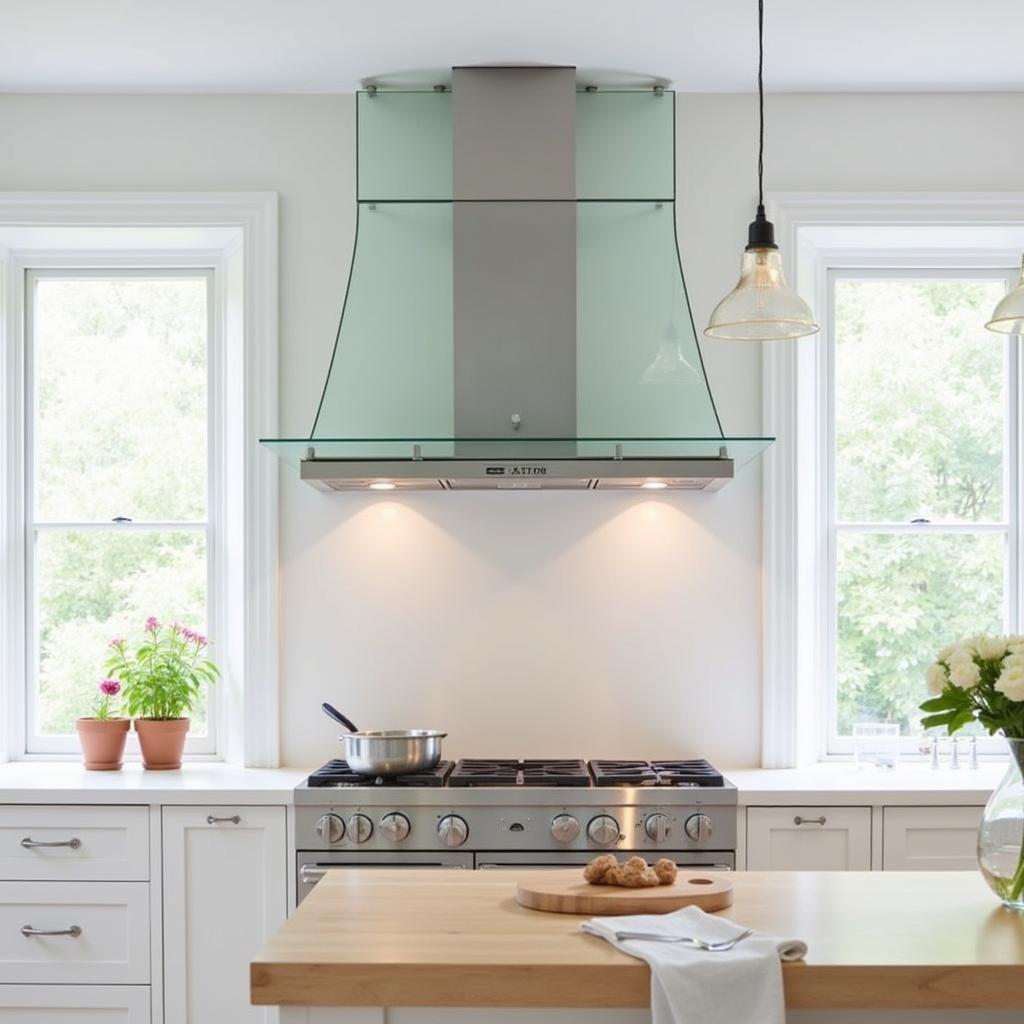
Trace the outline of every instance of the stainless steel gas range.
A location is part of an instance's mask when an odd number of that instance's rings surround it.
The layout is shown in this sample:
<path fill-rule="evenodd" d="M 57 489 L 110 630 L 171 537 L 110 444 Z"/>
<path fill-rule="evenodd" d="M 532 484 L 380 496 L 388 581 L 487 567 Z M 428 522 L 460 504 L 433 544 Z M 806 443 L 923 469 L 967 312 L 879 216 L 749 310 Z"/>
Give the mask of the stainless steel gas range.
<path fill-rule="evenodd" d="M 485 869 L 581 865 L 603 851 L 674 859 L 681 866 L 728 870 L 735 867 L 737 790 L 705 761 L 471 760 L 440 763 L 435 770 L 389 779 L 369 779 L 351 772 L 344 761 L 331 761 L 296 788 L 297 899 L 299 903 L 327 871 L 354 867 L 393 868 L 411 867 Z"/>

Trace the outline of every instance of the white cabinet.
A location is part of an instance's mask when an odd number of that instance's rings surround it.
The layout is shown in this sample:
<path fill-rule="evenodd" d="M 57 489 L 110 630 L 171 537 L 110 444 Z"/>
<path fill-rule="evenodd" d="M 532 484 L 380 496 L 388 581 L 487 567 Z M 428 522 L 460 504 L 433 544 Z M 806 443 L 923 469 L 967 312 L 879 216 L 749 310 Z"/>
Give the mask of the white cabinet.
<path fill-rule="evenodd" d="M 983 810 L 981 806 L 929 806 L 925 807 L 885 807 L 883 813 L 883 870 L 977 870 L 976 852 L 977 834 Z"/>
<path fill-rule="evenodd" d="M 0 1024 L 55 1024 L 59 1021 L 68 1024 L 150 1024 L 150 990 L 147 986 L 63 985 L 34 986 L 30 985 L 1 985 L 0 990 Z"/>
<path fill-rule="evenodd" d="M 871 866 L 871 809 L 867 807 L 814 807 L 750 807 L 747 811 L 747 855 L 746 866 L 748 870 L 869 870 Z"/>
<path fill-rule="evenodd" d="M 150 927 L 148 882 L 4 882 L 0 884 L 0 983 L 59 984 L 148 984 L 150 971 Z"/>
<path fill-rule="evenodd" d="M 276 1020 L 274 1009 L 249 1006 L 249 962 L 268 937 L 285 921 L 287 910 L 287 841 L 285 808 L 233 806 L 204 807 L 164 806 L 162 812 L 163 834 L 164 1008 L 167 1024 L 203 1024 L 257 1022 Z"/>
<path fill-rule="evenodd" d="M 0 805 L 0 879 L 108 881 L 148 880 L 149 876 L 149 808 L 140 806 L 114 807 L 74 805 Z"/>

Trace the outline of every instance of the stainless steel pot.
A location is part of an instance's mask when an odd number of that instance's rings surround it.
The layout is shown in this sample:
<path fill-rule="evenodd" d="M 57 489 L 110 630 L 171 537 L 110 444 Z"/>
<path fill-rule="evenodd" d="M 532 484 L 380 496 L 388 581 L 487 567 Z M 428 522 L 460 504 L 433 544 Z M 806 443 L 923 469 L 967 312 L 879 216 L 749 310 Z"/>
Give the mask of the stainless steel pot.
<path fill-rule="evenodd" d="M 322 709 L 326 715 L 350 731 L 339 737 L 344 749 L 344 757 L 352 771 L 370 776 L 391 776 L 433 769 L 441 759 L 441 741 L 448 733 L 432 730 L 393 730 L 361 731 L 346 717 L 329 704 L 323 702 Z"/>

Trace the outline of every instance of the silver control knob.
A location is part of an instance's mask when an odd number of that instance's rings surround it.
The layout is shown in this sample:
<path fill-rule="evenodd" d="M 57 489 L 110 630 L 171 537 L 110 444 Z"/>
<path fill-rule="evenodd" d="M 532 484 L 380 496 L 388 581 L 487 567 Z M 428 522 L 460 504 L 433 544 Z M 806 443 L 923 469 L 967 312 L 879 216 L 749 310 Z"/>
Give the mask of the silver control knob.
<path fill-rule="evenodd" d="M 450 847 L 458 847 L 464 844 L 468 836 L 469 829 L 466 821 L 458 815 L 451 814 L 441 818 L 438 824 L 438 835 L 443 845 Z"/>
<path fill-rule="evenodd" d="M 321 816 L 316 823 L 316 834 L 323 841 L 331 844 L 340 842 L 344 838 L 346 829 L 345 824 L 341 817 L 336 814 L 329 813 Z"/>
<path fill-rule="evenodd" d="M 616 819 L 608 815 L 598 815 L 589 822 L 587 829 L 587 835 L 590 841 L 599 846 L 613 846 L 618 842 L 620 834 L 619 825 Z"/>
<path fill-rule="evenodd" d="M 347 821 L 346 826 L 346 833 L 352 843 L 361 844 L 365 842 L 371 837 L 373 830 L 373 824 L 370 818 L 363 814 L 353 814 Z"/>
<path fill-rule="evenodd" d="M 671 819 L 664 813 L 657 812 L 651 814 L 646 817 L 644 824 L 645 831 L 648 837 L 657 844 L 661 844 L 667 840 L 671 833 Z"/>
<path fill-rule="evenodd" d="M 694 842 L 699 843 L 704 843 L 709 839 L 712 833 L 712 823 L 710 818 L 706 814 L 699 813 L 691 816 L 687 819 L 684 825 L 684 829 L 688 838 Z"/>
<path fill-rule="evenodd" d="M 550 831 L 552 838 L 561 843 L 570 843 L 579 836 L 581 830 L 579 822 L 574 816 L 567 814 L 562 814 L 555 817 L 551 824 Z"/>
<path fill-rule="evenodd" d="M 391 812 L 382 817 L 379 824 L 380 833 L 387 840 L 395 843 L 400 842 L 408 836 L 411 830 L 410 822 L 406 816 L 398 812 Z"/>

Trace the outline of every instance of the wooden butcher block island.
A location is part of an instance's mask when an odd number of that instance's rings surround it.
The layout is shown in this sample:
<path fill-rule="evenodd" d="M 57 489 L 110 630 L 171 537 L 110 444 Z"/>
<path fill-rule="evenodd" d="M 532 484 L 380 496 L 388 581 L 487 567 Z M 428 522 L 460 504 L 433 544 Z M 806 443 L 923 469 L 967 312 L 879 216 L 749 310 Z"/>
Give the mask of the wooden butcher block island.
<path fill-rule="evenodd" d="M 581 917 L 526 909 L 515 902 L 516 885 L 530 872 L 386 871 L 353 869 L 330 872 L 251 963 L 251 991 L 253 1003 L 282 1006 L 636 1008 L 649 1007 L 650 972 L 645 964 L 617 951 L 601 939 L 578 932 Z M 808 942 L 807 961 L 783 966 L 787 1006 L 796 1009 L 1024 1009 L 1024 917 L 1003 909 L 975 872 L 736 873 L 731 875 L 735 901 L 722 915 L 764 932 Z"/>

